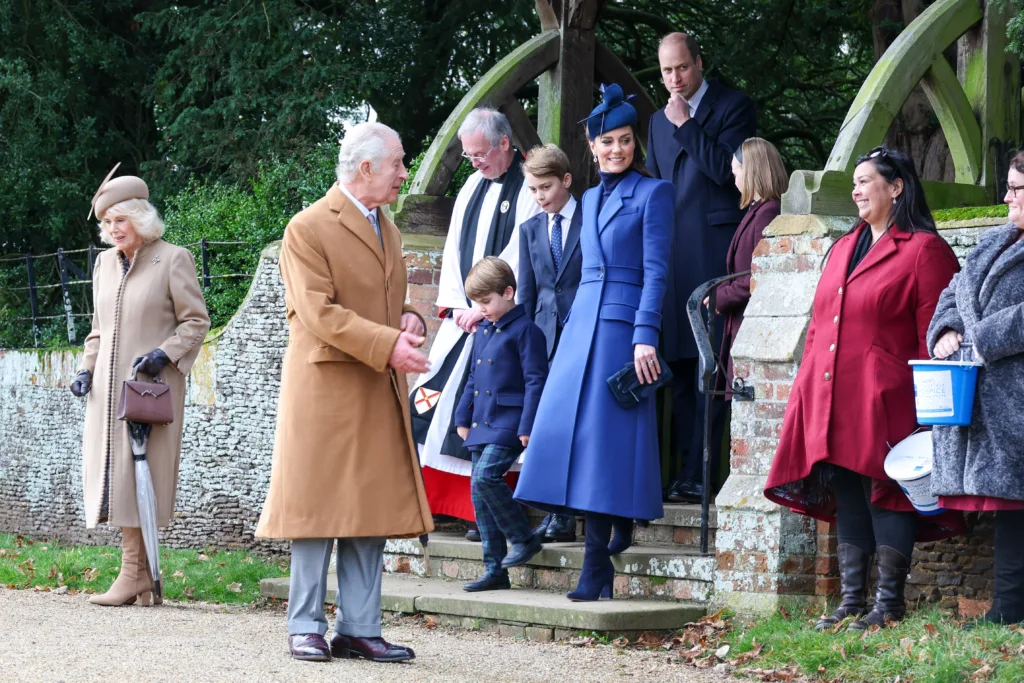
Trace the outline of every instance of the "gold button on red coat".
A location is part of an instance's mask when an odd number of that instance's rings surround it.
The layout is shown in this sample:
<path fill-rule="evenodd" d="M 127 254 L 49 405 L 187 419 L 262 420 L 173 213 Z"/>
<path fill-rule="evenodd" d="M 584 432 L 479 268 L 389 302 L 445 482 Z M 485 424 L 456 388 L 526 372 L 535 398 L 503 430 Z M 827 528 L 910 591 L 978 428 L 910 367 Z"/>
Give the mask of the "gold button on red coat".
<path fill-rule="evenodd" d="M 831 375 L 829 372 L 825 372 L 824 375 L 824 379 L 825 381 L 829 381 L 831 379 Z"/>

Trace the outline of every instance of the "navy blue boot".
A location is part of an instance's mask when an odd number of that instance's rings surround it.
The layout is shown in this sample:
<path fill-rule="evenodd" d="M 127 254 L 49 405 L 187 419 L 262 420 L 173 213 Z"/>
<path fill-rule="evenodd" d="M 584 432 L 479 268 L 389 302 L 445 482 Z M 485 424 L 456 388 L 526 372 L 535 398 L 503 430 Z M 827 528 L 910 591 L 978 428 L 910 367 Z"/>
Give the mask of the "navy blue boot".
<path fill-rule="evenodd" d="M 608 547 L 612 530 L 612 516 L 587 513 L 585 517 L 586 534 L 585 539 L 585 552 L 582 570 L 576 589 L 567 594 L 567 598 L 573 601 L 596 601 L 601 598 L 607 599 L 611 598 L 615 570 L 610 558 Z"/>
<path fill-rule="evenodd" d="M 614 535 L 608 549 L 610 555 L 614 555 L 619 554 L 632 546 L 634 529 L 632 519 L 623 517 L 614 517 L 612 524 L 614 531 Z"/>

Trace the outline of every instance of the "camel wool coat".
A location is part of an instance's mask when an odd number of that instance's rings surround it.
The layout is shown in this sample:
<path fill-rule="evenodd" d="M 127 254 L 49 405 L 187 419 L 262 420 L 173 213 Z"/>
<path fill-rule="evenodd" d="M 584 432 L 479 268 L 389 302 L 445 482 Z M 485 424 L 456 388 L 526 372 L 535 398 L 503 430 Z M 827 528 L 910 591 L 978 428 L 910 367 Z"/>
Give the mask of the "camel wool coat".
<path fill-rule="evenodd" d="M 93 272 L 93 326 L 85 341 L 83 368 L 93 373 L 92 389 L 87 396 L 83 444 L 83 483 L 87 529 L 103 521 L 117 527 L 140 526 L 136 501 L 134 465 L 126 423 L 115 419 L 123 381 L 130 378 L 132 361 L 160 347 L 172 362 L 159 375 L 170 387 L 174 409 L 174 422 L 164 426 L 153 426 L 147 448 L 147 459 L 151 470 L 157 502 L 157 525 L 168 526 L 173 512 L 177 484 L 184 417 L 186 377 L 199 352 L 211 323 L 197 278 L 194 259 L 187 249 L 158 240 L 138 249 L 125 275 L 118 249 L 107 249 L 97 258 Z"/>
<path fill-rule="evenodd" d="M 407 280 L 400 235 L 394 224 L 378 210 L 384 247 L 361 210 L 334 184 L 326 196 L 295 216 L 285 230 L 280 258 L 290 336 L 283 363 L 270 487 L 256 532 L 257 537 L 277 538 L 414 537 L 434 529 L 412 438 L 406 377 L 387 365 L 398 338 L 402 313 L 416 311 L 405 303 Z"/>

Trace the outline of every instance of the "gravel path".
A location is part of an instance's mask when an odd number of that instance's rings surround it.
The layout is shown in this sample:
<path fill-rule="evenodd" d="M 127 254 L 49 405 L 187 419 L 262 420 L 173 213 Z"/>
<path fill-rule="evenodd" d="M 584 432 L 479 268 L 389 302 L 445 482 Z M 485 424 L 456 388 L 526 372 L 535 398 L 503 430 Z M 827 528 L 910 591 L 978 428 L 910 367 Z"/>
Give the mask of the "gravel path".
<path fill-rule="evenodd" d="M 542 644 L 500 637 L 493 634 L 424 627 L 408 619 L 385 626 L 385 638 L 414 648 L 418 658 L 409 664 L 381 664 L 350 660 L 311 664 L 292 660 L 287 653 L 284 614 L 281 610 L 234 608 L 171 602 L 156 608 L 127 607 L 103 608 L 88 604 L 86 597 L 0 589 L 0 681 L 262 681 L 392 681 L 404 683 L 415 681 L 603 682 L 612 680 L 699 683 L 722 683 L 724 676 L 669 663 L 665 654 L 608 647 L 583 648 L 562 644 Z"/>

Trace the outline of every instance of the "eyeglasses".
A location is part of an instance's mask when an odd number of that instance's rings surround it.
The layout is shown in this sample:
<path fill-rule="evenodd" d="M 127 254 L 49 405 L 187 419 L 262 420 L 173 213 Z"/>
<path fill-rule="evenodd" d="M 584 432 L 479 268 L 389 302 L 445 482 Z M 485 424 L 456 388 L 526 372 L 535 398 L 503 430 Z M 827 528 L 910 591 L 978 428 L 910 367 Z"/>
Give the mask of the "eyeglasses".
<path fill-rule="evenodd" d="M 469 154 L 465 151 L 462 152 L 461 156 L 468 160 L 472 163 L 476 163 L 483 162 L 489 154 L 493 151 L 495 147 L 493 145 L 484 155 L 480 156 L 473 156 Z"/>
<path fill-rule="evenodd" d="M 1024 186 L 1016 186 L 1008 184 L 1007 187 L 1007 194 L 1009 194 L 1012 199 L 1016 199 L 1017 191 L 1024 190 Z"/>

